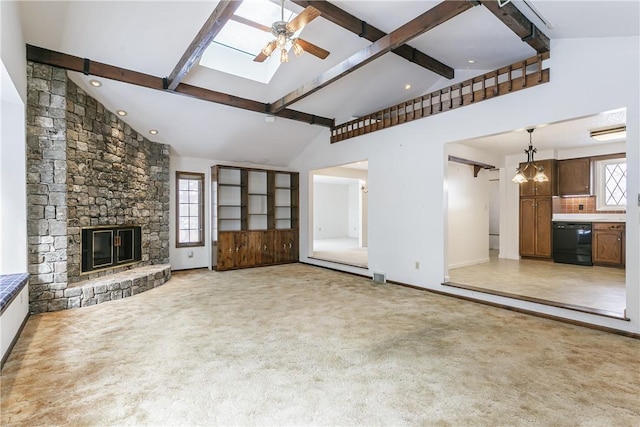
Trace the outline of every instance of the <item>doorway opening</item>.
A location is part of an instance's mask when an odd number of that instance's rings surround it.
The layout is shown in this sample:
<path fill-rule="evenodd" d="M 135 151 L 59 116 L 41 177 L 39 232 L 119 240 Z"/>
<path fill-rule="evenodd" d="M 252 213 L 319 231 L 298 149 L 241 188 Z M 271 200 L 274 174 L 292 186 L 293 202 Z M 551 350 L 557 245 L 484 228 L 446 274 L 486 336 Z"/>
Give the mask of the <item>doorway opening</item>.
<path fill-rule="evenodd" d="M 447 169 L 448 207 L 448 285 L 553 306 L 620 319 L 626 319 L 627 297 L 624 246 L 626 212 L 618 206 L 607 210 L 597 209 L 601 196 L 596 187 L 599 161 L 613 157 L 626 165 L 626 139 L 598 142 L 590 138 L 590 131 L 626 124 L 625 108 L 590 116 L 536 127 L 534 144 L 537 149 L 536 162 L 548 162 L 552 185 L 549 194 L 538 192 L 531 195 L 518 184 L 511 181 L 519 165 L 528 159 L 521 153 L 529 142 L 525 129 L 448 144 L 449 156 L 463 156 L 472 161 L 497 165 L 497 170 L 481 170 L 474 179 L 473 166 L 450 162 Z M 560 221 L 592 224 L 595 229 L 606 229 L 607 236 L 622 249 L 616 261 L 595 262 L 588 266 L 554 262 L 553 225 Z M 562 176 L 570 185 L 577 176 L 573 169 L 563 175 L 560 169 L 587 163 L 585 178 L 591 182 L 591 189 L 563 190 Z M 592 253 L 609 251 L 612 245 L 599 244 L 593 239 Z M 532 238 L 536 252 L 531 256 L 528 241 Z M 623 242 L 611 238 L 616 232 Z M 529 212 L 531 206 L 538 206 L 538 211 Z"/>
<path fill-rule="evenodd" d="M 327 168 L 312 171 L 313 193 L 312 203 L 313 207 L 313 215 L 312 219 L 313 229 L 312 239 L 313 243 L 311 258 L 363 268 L 368 268 L 368 182 L 368 161 L 364 160 L 359 162 Z"/>

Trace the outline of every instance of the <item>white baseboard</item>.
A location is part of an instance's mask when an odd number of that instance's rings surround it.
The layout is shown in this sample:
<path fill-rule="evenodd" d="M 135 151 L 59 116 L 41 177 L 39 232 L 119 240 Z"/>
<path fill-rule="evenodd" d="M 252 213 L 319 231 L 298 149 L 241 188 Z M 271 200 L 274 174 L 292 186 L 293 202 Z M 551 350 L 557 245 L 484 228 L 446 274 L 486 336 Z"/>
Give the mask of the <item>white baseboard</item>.
<path fill-rule="evenodd" d="M 490 261 L 489 257 L 475 260 L 461 262 L 459 263 L 451 264 L 447 267 L 450 269 L 453 269 L 457 268 L 466 267 L 478 264 L 486 263 Z"/>

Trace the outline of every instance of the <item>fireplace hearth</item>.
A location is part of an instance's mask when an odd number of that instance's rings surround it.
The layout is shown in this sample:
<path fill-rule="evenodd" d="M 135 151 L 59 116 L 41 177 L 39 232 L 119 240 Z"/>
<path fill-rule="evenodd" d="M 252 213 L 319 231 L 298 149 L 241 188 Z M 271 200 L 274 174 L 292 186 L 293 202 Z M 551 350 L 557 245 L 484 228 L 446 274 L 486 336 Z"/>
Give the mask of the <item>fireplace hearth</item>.
<path fill-rule="evenodd" d="M 82 228 L 82 244 L 81 248 L 82 260 L 82 264 L 81 272 L 86 273 L 131 264 L 141 260 L 141 226 L 113 226 L 108 227 Z"/>

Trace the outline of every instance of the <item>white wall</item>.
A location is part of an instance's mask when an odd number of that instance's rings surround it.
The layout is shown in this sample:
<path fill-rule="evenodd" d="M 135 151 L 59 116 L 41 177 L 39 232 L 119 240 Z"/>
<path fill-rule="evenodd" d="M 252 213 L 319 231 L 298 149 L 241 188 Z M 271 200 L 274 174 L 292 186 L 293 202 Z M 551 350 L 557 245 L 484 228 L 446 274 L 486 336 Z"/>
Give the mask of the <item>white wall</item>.
<path fill-rule="evenodd" d="M 348 236 L 349 222 L 349 186 L 344 184 L 318 183 L 314 183 L 314 239 L 333 238 L 340 238 Z"/>
<path fill-rule="evenodd" d="M 489 261 L 489 171 L 481 170 L 475 178 L 472 166 L 449 161 L 447 174 L 448 180 L 448 248 L 448 262 L 449 268 L 463 267 Z"/>
<path fill-rule="evenodd" d="M 1 84 L 2 88 L 0 114 L 0 206 L 0 274 L 22 273 L 27 272 L 27 230 L 26 169 L 25 110 L 24 104 L 10 78 L 3 62 L 0 62 L 2 80 Z"/>
<path fill-rule="evenodd" d="M 636 143 L 627 145 L 628 171 L 628 190 L 634 200 L 640 186 L 640 151 L 638 141 L 640 136 L 639 37 L 620 38 L 560 40 L 552 42 L 551 59 L 544 63 L 550 68 L 551 81 L 543 85 L 335 144 L 329 144 L 329 130 L 324 132 L 290 165 L 301 172 L 301 261 L 323 265 L 307 257 L 311 235 L 309 224 L 310 171 L 338 164 L 344 164 L 367 158 L 369 162 L 369 271 L 384 272 L 389 280 L 460 294 L 567 318 L 630 331 L 640 332 L 640 251 L 638 243 L 640 234 L 638 205 L 630 205 L 627 211 L 627 248 L 629 259 L 626 272 L 628 292 L 627 313 L 629 322 L 442 286 L 448 266 L 446 241 L 447 213 L 447 178 L 445 147 L 446 143 L 594 114 L 623 107 L 627 108 L 627 139 Z M 512 186 L 513 192 L 502 202 L 506 208 L 517 203 L 517 188 Z M 506 185 L 505 172 L 501 170 L 501 187 Z M 420 270 L 413 268 L 416 261 L 420 261 Z M 348 267 L 341 267 L 346 271 L 360 272 Z"/>
<path fill-rule="evenodd" d="M 172 153 L 170 161 L 170 262 L 172 270 L 177 270 L 207 267 L 211 265 L 210 257 L 211 243 L 211 211 L 210 207 L 211 203 L 211 166 L 215 164 L 215 161 L 205 159 L 181 157 L 177 156 Z M 176 248 L 176 171 L 186 172 L 205 173 L 205 179 L 205 246 L 197 247 Z"/>
<path fill-rule="evenodd" d="M 11 304 L 7 307 L 0 317 L 0 358 L 4 359 L 12 344 L 17 334 L 20 330 L 29 312 L 29 287 L 27 284 L 14 299 Z"/>
<path fill-rule="evenodd" d="M 21 23 L 18 8 L 18 1 L 1 0 L 0 3 L 0 55 L 11 79 L 23 103 L 26 103 L 27 95 L 26 58 L 26 46 L 22 32 Z"/>
<path fill-rule="evenodd" d="M 0 274 L 27 272 L 26 151 L 25 125 L 26 81 L 26 51 L 16 2 L 3 0 L 0 4 L 0 92 L 0 206 Z"/>
<path fill-rule="evenodd" d="M 179 156 L 171 149 L 170 168 L 170 261 L 172 270 L 178 270 L 211 267 L 211 251 L 216 249 L 212 248 L 211 227 L 211 166 L 216 165 L 224 165 L 254 168 L 291 171 L 291 169 L 274 167 L 236 162 L 221 161 L 213 159 L 192 158 Z M 205 245 L 200 247 L 176 248 L 176 171 L 201 173 L 205 174 Z"/>
<path fill-rule="evenodd" d="M 17 8 L 17 2 L 0 1 L 0 274 L 27 273 L 27 219 L 26 196 L 26 167 L 25 108 L 27 90 L 26 85 L 26 57 L 24 40 Z M 28 315 L 29 297 L 29 289 L 26 285 L 21 292 L 5 310 L 0 319 L 0 351 L 3 358 Z"/>
<path fill-rule="evenodd" d="M 356 183 L 355 183 L 348 186 L 348 226 L 347 235 L 351 238 L 359 238 L 361 223 L 360 206 L 361 202 L 360 195 L 360 186 Z"/>
<path fill-rule="evenodd" d="M 499 239 L 501 215 L 500 214 L 500 202 L 501 198 L 500 193 L 500 177 L 499 170 L 494 170 L 488 171 L 489 187 L 489 248 L 493 250 L 499 249 Z"/>

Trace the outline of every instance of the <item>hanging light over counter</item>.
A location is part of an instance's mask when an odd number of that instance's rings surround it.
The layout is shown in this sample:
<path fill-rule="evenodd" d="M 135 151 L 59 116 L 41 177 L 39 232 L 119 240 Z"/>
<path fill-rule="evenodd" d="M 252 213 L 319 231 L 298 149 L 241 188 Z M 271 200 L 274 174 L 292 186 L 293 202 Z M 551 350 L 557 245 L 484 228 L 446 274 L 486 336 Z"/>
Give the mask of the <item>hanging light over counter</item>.
<path fill-rule="evenodd" d="M 525 150 L 525 154 L 527 154 L 527 163 L 523 166 L 517 169 L 516 175 L 512 178 L 513 182 L 520 184 L 528 181 L 545 182 L 550 180 L 544 172 L 544 168 L 541 166 L 537 166 L 534 161 L 534 155 L 538 150 L 532 146 L 532 134 L 534 130 L 533 128 L 527 130 L 529 134 L 529 147 Z"/>

